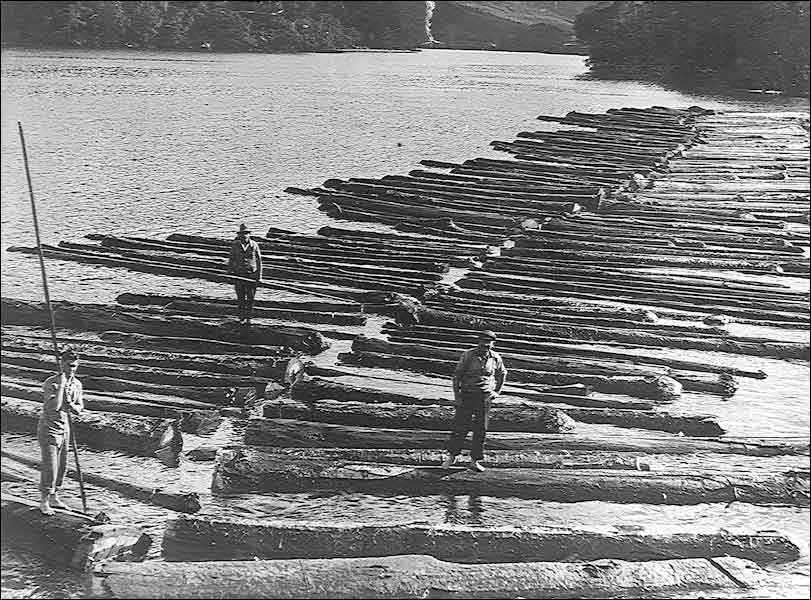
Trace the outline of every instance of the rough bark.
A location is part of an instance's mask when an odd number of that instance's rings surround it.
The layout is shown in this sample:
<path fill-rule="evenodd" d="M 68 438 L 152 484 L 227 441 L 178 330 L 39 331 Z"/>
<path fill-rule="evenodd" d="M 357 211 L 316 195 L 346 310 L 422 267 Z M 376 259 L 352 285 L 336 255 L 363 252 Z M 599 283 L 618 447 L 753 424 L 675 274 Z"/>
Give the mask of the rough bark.
<path fill-rule="evenodd" d="M 219 597 L 238 598 L 482 598 L 506 597 L 541 598 L 568 596 L 597 597 L 619 593 L 631 596 L 656 592 L 660 594 L 745 587 L 754 587 L 763 575 L 754 563 L 734 558 L 672 560 L 638 563 L 609 560 L 581 564 L 531 563 L 492 565 L 461 565 L 443 562 L 427 556 L 412 555 L 373 558 L 279 561 L 242 561 L 186 564 L 153 562 L 138 564 L 108 563 L 95 572 L 104 591 L 117 598 L 203 598 Z"/>
<path fill-rule="evenodd" d="M 245 472 L 241 453 L 224 451 L 219 455 L 213 478 L 212 491 L 229 493 L 254 492 L 298 492 L 314 490 L 326 490 L 380 494 L 475 494 L 496 497 L 513 497 L 560 502 L 600 501 L 626 503 L 689 505 L 705 503 L 729 503 L 735 501 L 750 503 L 778 503 L 799 506 L 809 506 L 809 480 L 788 474 L 740 477 L 720 477 L 716 474 L 668 473 L 610 470 L 492 469 L 479 473 L 463 467 L 420 467 L 332 460 L 298 459 L 265 455 L 255 471 Z"/>
<path fill-rule="evenodd" d="M 554 561 L 577 562 L 608 558 L 638 561 L 657 560 L 665 556 L 692 558 L 731 556 L 750 560 L 762 564 L 795 560 L 800 554 L 799 548 L 787 538 L 778 534 L 684 533 L 665 535 L 630 533 L 604 533 L 573 529 L 568 530 L 522 527 L 473 528 L 450 525 L 432 525 L 423 523 L 331 524 L 277 520 L 208 519 L 182 516 L 169 522 L 164 540 L 164 551 L 168 561 L 223 560 L 250 560 L 255 556 L 262 559 L 357 558 L 421 552 L 439 559 L 465 564 Z"/>

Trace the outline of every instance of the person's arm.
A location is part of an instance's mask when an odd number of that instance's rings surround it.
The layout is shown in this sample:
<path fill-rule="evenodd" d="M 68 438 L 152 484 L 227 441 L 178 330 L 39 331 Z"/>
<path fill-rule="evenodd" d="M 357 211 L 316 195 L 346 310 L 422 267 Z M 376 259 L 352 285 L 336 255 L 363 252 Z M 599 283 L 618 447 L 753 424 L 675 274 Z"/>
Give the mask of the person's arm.
<path fill-rule="evenodd" d="M 258 243 L 256 243 L 255 250 L 256 254 L 257 270 L 257 280 L 262 280 L 262 272 L 263 268 L 262 263 L 262 257 L 260 248 Z"/>
<path fill-rule="evenodd" d="M 496 362 L 495 377 L 496 386 L 494 391 L 497 397 L 500 394 L 505 383 L 506 379 L 507 372 L 504 366 L 503 361 L 499 355 Z"/>
<path fill-rule="evenodd" d="M 456 404 L 461 404 L 461 388 L 462 378 L 466 369 L 466 363 L 467 353 L 463 353 L 456 366 L 453 378 L 453 386 L 454 400 Z"/>
<path fill-rule="evenodd" d="M 77 387 L 76 401 L 70 403 L 70 408 L 73 412 L 77 414 L 81 414 L 84 409 L 83 396 L 83 387 L 80 381 L 77 379 L 75 383 Z"/>
<path fill-rule="evenodd" d="M 55 412 L 61 409 L 64 396 L 66 380 L 64 374 L 60 373 L 56 380 L 57 381 L 46 381 L 43 387 L 44 397 L 44 406 L 45 410 Z M 53 389 L 55 385 L 57 389 Z"/>
<path fill-rule="evenodd" d="M 236 244 L 232 244 L 229 256 L 227 269 L 229 274 L 233 273 L 235 272 L 236 254 Z"/>

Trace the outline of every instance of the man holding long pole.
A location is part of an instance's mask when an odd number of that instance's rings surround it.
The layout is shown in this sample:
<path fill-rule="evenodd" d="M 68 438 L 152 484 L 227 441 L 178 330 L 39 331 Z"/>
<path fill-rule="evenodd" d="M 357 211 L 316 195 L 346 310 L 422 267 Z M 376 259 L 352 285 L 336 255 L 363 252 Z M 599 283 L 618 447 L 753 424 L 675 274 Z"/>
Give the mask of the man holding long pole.
<path fill-rule="evenodd" d="M 28 186 L 35 235 L 38 251 L 44 296 L 50 323 L 52 344 L 59 372 L 57 382 L 46 380 L 44 390 L 45 399 L 40 424 L 46 423 L 43 428 L 47 435 L 40 435 L 40 426 L 38 426 L 38 436 L 42 452 L 40 493 L 41 497 L 40 510 L 45 514 L 53 514 L 53 503 L 59 508 L 67 508 L 58 498 L 56 490 L 61 484 L 67 461 L 67 444 L 71 445 L 73 450 L 83 510 L 87 512 L 87 505 L 75 434 L 73 430 L 70 409 L 71 399 L 76 400 L 78 390 L 78 407 L 77 412 L 83 409 L 81 384 L 75 377 L 75 372 L 78 365 L 78 357 L 74 354 L 59 353 L 57 341 L 55 320 L 50 301 L 45 265 L 40 236 L 36 206 L 22 125 L 18 121 L 18 128 Z M 51 403 L 51 390 L 54 382 L 58 384 Z M 66 392 L 68 396 L 68 403 L 64 404 Z M 64 430 L 63 436 L 55 435 Z"/>
<path fill-rule="evenodd" d="M 37 430 L 37 436 L 41 451 L 40 484 L 40 510 L 43 514 L 50 515 L 54 513 L 54 508 L 69 509 L 58 496 L 58 491 L 62 484 L 67 466 L 69 444 L 73 433 L 67 411 L 72 411 L 78 414 L 83 410 L 82 385 L 76 376 L 76 371 L 79 363 L 77 354 L 70 348 L 60 353 L 60 372 L 48 378 L 43 384 L 44 400 Z"/>

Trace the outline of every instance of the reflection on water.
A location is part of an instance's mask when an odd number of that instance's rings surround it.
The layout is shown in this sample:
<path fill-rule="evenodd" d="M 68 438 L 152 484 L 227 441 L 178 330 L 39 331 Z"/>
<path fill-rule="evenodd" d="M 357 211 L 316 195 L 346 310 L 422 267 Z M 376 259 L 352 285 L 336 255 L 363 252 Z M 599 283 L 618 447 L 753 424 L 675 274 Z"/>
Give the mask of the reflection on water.
<path fill-rule="evenodd" d="M 406 173 L 424 159 L 454 161 L 493 155 L 488 144 L 521 131 L 557 127 L 536 121 L 536 114 L 562 115 L 569 111 L 600 112 L 619 106 L 702 106 L 712 108 L 807 110 L 808 100 L 687 95 L 653 85 L 624 81 L 603 82 L 576 78 L 584 69 L 582 57 L 516 53 L 441 51 L 406 53 L 283 55 L 168 53 L 148 52 L 3 50 L 0 149 L 2 172 L 2 296 L 41 299 L 36 258 L 6 251 L 11 245 L 33 245 L 33 232 L 15 121 L 24 124 L 44 242 L 79 241 L 90 232 L 158 237 L 177 232 L 228 237 L 244 221 L 260 233 L 268 225 L 311 234 L 324 224 L 341 225 L 318 211 L 313 199 L 284 193 L 285 186 L 314 187 L 328 178 L 369 177 Z M 478 526 L 517 525 L 628 530 L 717 531 L 719 524 L 748 530 L 775 529 L 792 534 L 807 552 L 809 511 L 739 504 L 684 507 L 596 503 L 563 504 L 481 496 L 374 496 L 344 493 L 260 494 L 220 497 L 209 494 L 212 463 L 183 460 L 178 468 L 167 467 L 154 459 L 82 450 L 83 466 L 123 479 L 200 492 L 205 516 L 375 522 L 410 520 Z M 808 365 L 760 358 L 719 355 L 716 360 L 768 371 L 770 385 L 743 379 L 740 393 L 728 401 L 688 393 L 677 409 L 721 415 L 735 434 L 782 435 L 808 431 Z M 230 286 L 48 259 L 51 294 L 55 300 L 110 302 L 122 291 L 231 298 Z M 3 597 L 85 597 L 95 594 L 82 576 L 52 568 L 38 557 L 9 544 L 3 532 Z M 143 525 L 154 540 L 149 559 L 158 561 L 165 522 L 176 515 L 163 508 L 130 501 L 106 489 L 87 486 L 92 509 L 106 511 L 119 522 Z M 718 472 L 802 466 L 803 458 L 753 460 L 729 456 L 714 458 Z M 789 596 L 808 584 L 808 555 L 798 563 L 776 570 L 775 595 Z M 240 442 L 240 424 L 228 421 L 209 439 L 184 435 L 185 448 Z M 37 445 L 28 437 L 3 434 L 3 447 L 38 457 Z M 398 386 L 424 383 L 435 396 L 440 380 L 408 374 Z M 705 468 L 708 457 L 689 456 L 666 468 Z M 64 495 L 69 504 L 80 505 L 76 484 L 70 481 Z M 707 353 L 680 352 L 680 358 L 707 360 Z M 4 483 L 2 488 L 30 494 L 31 487 Z M 352 223 L 351 227 L 388 230 L 382 226 Z M 788 571 L 800 572 L 800 589 Z M 595 432 L 614 429 L 590 425 Z"/>

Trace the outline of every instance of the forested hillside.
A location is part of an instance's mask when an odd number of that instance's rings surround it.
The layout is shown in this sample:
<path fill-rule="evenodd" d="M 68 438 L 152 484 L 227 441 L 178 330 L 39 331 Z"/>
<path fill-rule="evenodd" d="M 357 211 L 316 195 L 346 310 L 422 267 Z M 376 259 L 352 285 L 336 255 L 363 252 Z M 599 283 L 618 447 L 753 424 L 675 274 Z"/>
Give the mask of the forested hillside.
<path fill-rule="evenodd" d="M 589 47 L 589 62 L 595 74 L 605 76 L 624 76 L 660 79 L 677 83 L 691 83 L 709 79 L 744 88 L 773 89 L 796 95 L 807 95 L 809 91 L 809 2 L 729 1 L 690 2 L 686 1 L 618 1 L 594 6 L 578 15 L 575 24 L 576 35 Z"/>

